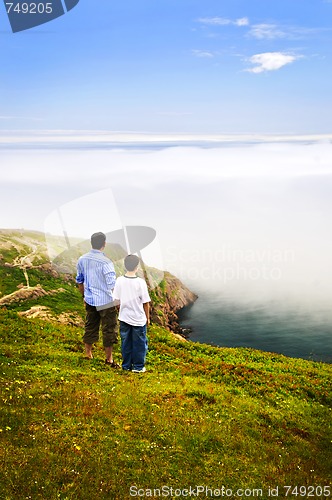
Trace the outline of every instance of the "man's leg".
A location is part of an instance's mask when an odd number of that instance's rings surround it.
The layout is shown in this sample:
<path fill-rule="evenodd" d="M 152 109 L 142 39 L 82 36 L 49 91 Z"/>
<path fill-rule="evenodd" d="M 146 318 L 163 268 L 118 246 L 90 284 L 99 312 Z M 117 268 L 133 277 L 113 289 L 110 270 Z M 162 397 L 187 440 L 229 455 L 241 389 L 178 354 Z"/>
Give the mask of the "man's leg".
<path fill-rule="evenodd" d="M 84 344 L 85 346 L 85 356 L 87 359 L 91 359 L 93 358 L 92 349 L 93 345 L 91 344 L 86 343 Z"/>
<path fill-rule="evenodd" d="M 113 361 L 113 346 L 109 346 L 111 347 L 105 347 L 105 352 L 106 362 L 108 363 L 112 363 Z"/>
<path fill-rule="evenodd" d="M 89 304 L 85 303 L 86 314 L 85 327 L 85 331 L 84 335 L 83 340 L 85 347 L 85 354 L 88 359 L 93 359 L 92 348 L 94 343 L 98 341 L 99 335 L 100 317 L 99 313 L 94 306 L 90 306 Z"/>
<path fill-rule="evenodd" d="M 118 334 L 117 315 L 117 311 L 115 307 L 110 308 L 99 311 L 101 322 L 103 338 L 103 343 L 105 351 L 106 361 L 108 363 L 113 363 L 113 344 L 118 343 Z"/>

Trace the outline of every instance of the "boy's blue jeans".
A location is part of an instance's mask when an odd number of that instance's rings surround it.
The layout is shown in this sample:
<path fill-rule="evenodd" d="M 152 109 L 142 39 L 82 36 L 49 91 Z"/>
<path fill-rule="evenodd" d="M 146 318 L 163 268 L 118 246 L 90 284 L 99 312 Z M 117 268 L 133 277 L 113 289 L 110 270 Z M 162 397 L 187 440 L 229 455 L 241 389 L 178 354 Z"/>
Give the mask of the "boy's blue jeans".
<path fill-rule="evenodd" d="M 120 321 L 120 335 L 121 339 L 122 363 L 122 368 L 125 370 L 141 370 L 143 369 L 148 348 L 148 343 L 146 333 L 146 325 L 142 326 L 135 326 L 127 324 L 126 322 Z"/>

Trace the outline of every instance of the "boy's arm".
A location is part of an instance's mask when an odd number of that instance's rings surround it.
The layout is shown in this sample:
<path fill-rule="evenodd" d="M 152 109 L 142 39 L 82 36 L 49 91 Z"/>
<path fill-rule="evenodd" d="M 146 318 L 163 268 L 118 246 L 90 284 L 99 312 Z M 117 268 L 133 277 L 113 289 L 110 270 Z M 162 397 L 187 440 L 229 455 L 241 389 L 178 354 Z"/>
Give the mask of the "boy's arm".
<path fill-rule="evenodd" d="M 147 325 L 150 324 L 150 309 L 149 302 L 145 302 L 147 303 L 143 303 L 143 307 L 147 320 Z"/>
<path fill-rule="evenodd" d="M 120 308 L 120 286 L 118 281 L 116 281 L 114 288 L 112 292 L 113 302 L 115 307 L 117 307 L 118 312 Z"/>

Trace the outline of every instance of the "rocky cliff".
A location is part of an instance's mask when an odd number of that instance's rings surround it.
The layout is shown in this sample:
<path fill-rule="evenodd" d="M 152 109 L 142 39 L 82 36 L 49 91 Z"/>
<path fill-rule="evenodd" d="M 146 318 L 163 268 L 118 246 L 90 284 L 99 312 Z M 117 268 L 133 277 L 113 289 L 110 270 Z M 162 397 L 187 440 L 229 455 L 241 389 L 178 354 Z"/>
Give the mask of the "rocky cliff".
<path fill-rule="evenodd" d="M 152 312 L 151 316 L 152 322 L 158 324 L 167 328 L 175 333 L 183 335 L 183 331 L 179 325 L 177 314 L 179 310 L 193 303 L 198 297 L 190 290 L 177 278 L 173 275 L 165 271 L 164 278 L 158 286 L 150 291 L 152 302 Z"/>

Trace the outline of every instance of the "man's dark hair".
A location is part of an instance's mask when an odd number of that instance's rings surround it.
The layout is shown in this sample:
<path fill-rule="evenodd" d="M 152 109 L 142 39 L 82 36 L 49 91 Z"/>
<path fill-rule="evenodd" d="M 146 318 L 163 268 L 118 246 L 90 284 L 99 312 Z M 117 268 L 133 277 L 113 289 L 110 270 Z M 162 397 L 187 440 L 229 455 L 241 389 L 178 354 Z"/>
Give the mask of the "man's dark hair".
<path fill-rule="evenodd" d="M 106 241 L 106 236 L 105 234 L 101 232 L 96 232 L 98 233 L 94 233 L 91 237 L 91 245 L 93 249 L 95 249 L 100 250 L 104 245 Z"/>
<path fill-rule="evenodd" d="M 138 265 L 140 261 L 138 257 L 135 255 L 129 254 L 131 255 L 126 256 L 124 260 L 124 264 L 127 271 L 131 272 L 135 270 Z"/>

